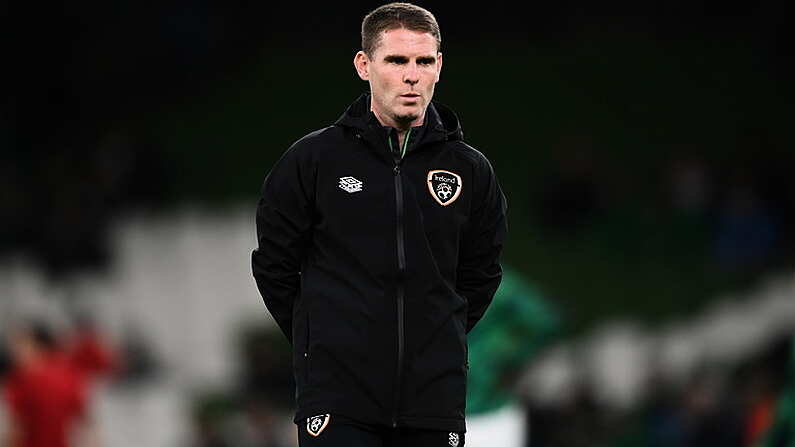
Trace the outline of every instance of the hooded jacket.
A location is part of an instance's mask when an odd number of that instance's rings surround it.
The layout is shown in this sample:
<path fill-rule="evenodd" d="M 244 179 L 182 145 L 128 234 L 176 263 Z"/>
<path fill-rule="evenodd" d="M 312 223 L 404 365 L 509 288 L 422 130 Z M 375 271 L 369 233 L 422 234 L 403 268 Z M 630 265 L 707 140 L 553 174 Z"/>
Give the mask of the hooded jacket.
<path fill-rule="evenodd" d="M 465 143 L 459 120 L 452 111 L 435 101 L 428 106 L 423 126 L 407 132 L 405 147 L 399 147 L 396 131 L 383 128 L 370 110 L 370 94 L 362 94 L 333 125 L 306 135 L 292 145 L 271 169 L 264 182 L 256 214 L 258 246 L 252 253 L 253 274 L 266 306 L 292 345 L 297 404 L 295 422 L 320 414 L 336 414 L 365 423 L 388 426 L 464 431 L 467 363 L 466 335 L 483 315 L 499 285 L 502 273 L 498 260 L 506 235 L 506 201 L 487 157 Z"/>

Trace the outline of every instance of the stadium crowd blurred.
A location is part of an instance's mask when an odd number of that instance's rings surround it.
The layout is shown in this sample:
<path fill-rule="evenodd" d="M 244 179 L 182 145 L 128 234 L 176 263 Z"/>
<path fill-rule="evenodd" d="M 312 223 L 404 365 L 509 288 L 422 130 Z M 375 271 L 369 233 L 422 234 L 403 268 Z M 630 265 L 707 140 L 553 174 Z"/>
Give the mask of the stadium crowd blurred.
<path fill-rule="evenodd" d="M 779 338 L 768 350 L 733 367 L 706 365 L 690 377 L 682 386 L 674 387 L 661 380 L 651 379 L 647 386 L 650 391 L 648 399 L 631 411 L 612 411 L 599 404 L 589 389 L 584 387 L 574 390 L 564 406 L 553 408 L 529 408 L 528 446 L 585 446 L 589 445 L 614 446 L 692 447 L 699 446 L 743 447 L 760 446 L 791 446 L 793 441 L 792 434 L 778 433 L 776 438 L 764 439 L 773 425 L 779 401 L 784 400 L 793 379 L 793 336 Z"/>

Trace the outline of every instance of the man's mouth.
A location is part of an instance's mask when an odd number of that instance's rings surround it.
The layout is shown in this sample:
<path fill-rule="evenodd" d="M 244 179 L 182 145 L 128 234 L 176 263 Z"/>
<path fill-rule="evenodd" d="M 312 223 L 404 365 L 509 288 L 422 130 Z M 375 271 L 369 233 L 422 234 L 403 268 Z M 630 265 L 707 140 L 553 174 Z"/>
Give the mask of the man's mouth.
<path fill-rule="evenodd" d="M 409 93 L 401 95 L 401 97 L 408 98 L 415 98 L 420 97 L 420 95 L 415 93 Z"/>

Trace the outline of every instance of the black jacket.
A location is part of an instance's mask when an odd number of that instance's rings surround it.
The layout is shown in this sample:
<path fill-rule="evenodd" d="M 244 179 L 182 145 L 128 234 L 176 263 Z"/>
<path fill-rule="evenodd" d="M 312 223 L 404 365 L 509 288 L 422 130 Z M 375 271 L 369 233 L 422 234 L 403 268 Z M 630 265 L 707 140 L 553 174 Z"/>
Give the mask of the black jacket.
<path fill-rule="evenodd" d="M 412 129 L 406 154 L 401 160 L 395 131 L 386 132 L 369 109 L 370 94 L 363 94 L 333 125 L 309 134 L 292 145 L 271 170 L 264 182 L 256 216 L 258 247 L 251 255 L 254 277 L 265 304 L 293 346 L 297 399 L 296 421 L 319 414 L 338 414 L 367 423 L 456 431 L 464 431 L 467 360 L 466 335 L 485 312 L 502 278 L 498 260 L 506 235 L 506 201 L 491 166 L 483 154 L 464 143 L 458 119 L 453 112 L 436 102 L 428 106 L 424 127 Z M 413 143 L 412 134 L 421 136 Z"/>

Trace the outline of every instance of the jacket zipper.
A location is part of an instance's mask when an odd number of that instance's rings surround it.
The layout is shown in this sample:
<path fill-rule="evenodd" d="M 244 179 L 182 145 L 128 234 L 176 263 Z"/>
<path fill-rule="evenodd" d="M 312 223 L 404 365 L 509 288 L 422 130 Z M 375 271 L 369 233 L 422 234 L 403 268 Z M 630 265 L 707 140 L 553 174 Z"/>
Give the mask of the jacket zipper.
<path fill-rule="evenodd" d="M 394 401 L 392 423 L 393 428 L 397 426 L 397 419 L 399 410 L 400 390 L 402 387 L 402 377 L 404 350 L 404 278 L 406 269 L 403 212 L 403 198 L 401 168 L 402 160 L 405 155 L 409 140 L 411 129 L 410 127 L 405 136 L 401 153 L 398 155 L 393 151 L 391 138 L 387 139 L 391 151 L 394 156 L 394 166 L 393 170 L 396 196 L 396 214 L 397 220 L 396 233 L 398 264 L 399 273 L 398 277 L 397 294 L 398 343 L 398 358 L 396 375 L 397 379 L 394 390 Z"/>
<path fill-rule="evenodd" d="M 307 384 L 309 383 L 310 355 L 310 341 L 311 333 L 309 315 L 307 315 L 306 332 L 306 337 L 304 357 L 304 383 Z"/>

